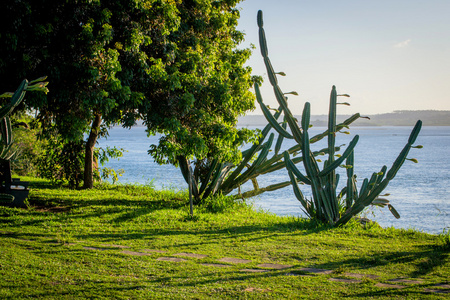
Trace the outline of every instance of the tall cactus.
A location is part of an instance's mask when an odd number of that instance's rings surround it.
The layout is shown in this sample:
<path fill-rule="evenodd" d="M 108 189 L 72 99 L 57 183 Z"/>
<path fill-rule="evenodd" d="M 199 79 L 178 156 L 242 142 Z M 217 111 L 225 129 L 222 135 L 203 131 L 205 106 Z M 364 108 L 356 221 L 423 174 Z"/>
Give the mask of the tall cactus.
<path fill-rule="evenodd" d="M 309 148 L 308 133 L 310 113 L 310 105 L 306 102 L 302 116 L 303 144 L 303 163 L 306 175 L 302 174 L 292 162 L 287 151 L 284 156 L 295 194 L 309 216 L 337 226 L 347 223 L 352 217 L 358 214 L 366 207 L 372 204 L 379 203 L 387 204 L 394 216 L 399 217 L 395 209 L 390 204 L 377 198 L 388 185 L 403 164 L 419 133 L 422 125 L 420 119 L 415 125 L 405 146 L 398 156 L 391 168 L 387 172 L 387 167 L 383 166 L 380 172 L 374 172 L 370 179 L 365 178 L 358 193 L 354 171 L 354 149 L 360 136 L 355 136 L 341 156 L 335 160 L 333 151 L 329 151 L 328 160 L 324 162 L 322 171 L 313 156 L 308 155 Z M 347 170 L 347 184 L 338 194 L 337 187 L 340 175 L 336 173 L 336 169 L 346 161 L 344 166 Z M 312 200 L 307 200 L 299 190 L 297 179 L 311 186 L 312 192 Z M 333 109 L 336 103 L 336 96 L 335 87 L 333 86 L 330 99 L 330 115 L 334 114 Z M 332 147 L 335 137 L 331 133 L 328 137 L 329 146 Z M 329 117 L 329 128 L 333 127 L 334 117 Z"/>
<path fill-rule="evenodd" d="M 259 36 L 261 51 L 266 66 L 269 79 L 281 108 L 284 113 L 284 117 L 292 133 L 288 132 L 285 127 L 281 126 L 263 103 L 257 83 L 255 85 L 256 95 L 264 114 L 269 122 L 278 133 L 285 138 L 292 138 L 298 143 L 297 148 L 301 150 L 301 159 L 297 160 L 289 158 L 291 154 L 288 150 L 283 153 L 285 163 L 295 195 L 302 205 L 305 212 L 309 217 L 338 226 L 346 223 L 354 216 L 359 213 L 367 206 L 373 204 L 388 205 L 395 216 L 399 216 L 394 208 L 385 200 L 377 198 L 394 177 L 404 162 L 420 131 L 422 122 L 418 120 L 407 143 L 389 171 L 386 174 L 387 166 L 383 167 L 380 172 L 373 174 L 370 180 L 365 179 L 358 194 L 354 172 L 354 157 L 353 150 L 358 142 L 359 136 L 355 136 L 346 149 L 339 157 L 335 158 L 337 149 L 336 144 L 336 133 L 360 117 L 359 113 L 354 115 L 342 124 L 336 124 L 336 109 L 338 104 L 337 100 L 338 96 L 349 96 L 347 95 L 338 95 L 334 85 L 331 92 L 328 121 L 328 130 L 319 136 L 319 138 L 327 137 L 328 143 L 327 148 L 323 152 L 329 154 L 321 169 L 315 157 L 317 152 L 312 152 L 311 145 L 318 137 L 309 138 L 310 118 L 310 103 L 305 103 L 300 126 L 289 109 L 287 99 L 281 91 L 268 56 L 268 49 L 263 26 L 262 11 L 258 11 Z M 335 170 L 343 164 L 345 160 L 348 178 L 347 184 L 338 194 L 337 190 L 339 175 Z M 308 200 L 299 189 L 298 182 L 311 186 L 312 198 Z M 306 174 L 305 176 L 295 165 L 300 161 L 302 161 Z"/>
<path fill-rule="evenodd" d="M 209 163 L 209 170 L 204 178 L 197 176 L 195 171 L 189 170 L 191 163 L 185 158 L 179 157 L 179 165 L 186 182 L 191 182 L 192 188 L 192 193 L 197 203 L 211 195 L 218 193 L 226 195 L 239 188 L 244 184 L 250 180 L 253 184 L 254 189 L 236 196 L 245 198 L 252 197 L 268 191 L 274 191 L 290 185 L 291 181 L 289 180 L 264 187 L 260 187 L 257 181 L 258 176 L 281 170 L 286 167 L 283 155 L 280 151 L 285 138 L 292 139 L 295 137 L 287 131 L 288 121 L 285 114 L 284 121 L 280 124 L 278 121 L 283 112 L 283 106 L 280 106 L 272 116 L 271 111 L 265 106 L 259 89 L 259 85 L 254 83 L 256 98 L 264 113 L 268 122 L 262 131 L 259 140 L 246 150 L 242 151 L 242 159 L 239 164 L 222 163 L 217 160 L 211 160 Z M 300 163 L 304 158 L 298 155 L 302 150 L 301 144 L 296 144 L 286 151 L 293 156 L 294 163 Z M 336 126 L 337 131 L 347 127 L 361 116 L 356 114 Z M 271 74 L 272 82 L 274 82 L 275 97 L 284 96 L 277 84 L 276 75 L 272 69 Z M 329 135 L 327 130 L 309 139 L 311 143 L 317 142 Z M 275 142 L 274 151 L 270 151 L 275 140 L 273 133 L 269 134 L 272 129 L 280 133 Z M 315 156 L 329 152 L 328 147 L 311 153 Z M 268 57 L 265 61 L 269 72 L 271 69 L 270 61 Z M 297 137 L 301 134 L 298 129 L 296 133 Z M 340 147 L 335 147 L 334 151 L 339 151 Z"/>
<path fill-rule="evenodd" d="M 197 202 L 217 192 L 228 194 L 237 189 L 248 181 L 252 181 L 254 189 L 239 195 L 241 197 L 252 197 L 268 191 L 274 191 L 290 185 L 291 181 L 289 180 L 264 187 L 260 187 L 257 181 L 258 176 L 280 170 L 286 167 L 283 156 L 280 152 L 284 138 L 300 140 L 301 131 L 299 128 L 292 130 L 295 122 L 292 121 L 294 118 L 290 111 L 286 112 L 287 104 L 279 101 L 280 105 L 273 115 L 263 102 L 258 83 L 255 82 L 254 87 L 257 101 L 261 107 L 268 123 L 264 128 L 258 141 L 252 145 L 249 149 L 242 151 L 242 159 L 240 163 L 236 165 L 232 165 L 228 163 L 220 163 L 215 160 L 209 161 L 209 173 L 202 181 L 200 177 L 195 176 L 195 172 L 189 172 L 190 163 L 183 158 L 180 158 L 180 166 L 184 177 L 187 183 L 190 175 L 193 188 L 193 195 L 197 198 Z M 258 13 L 258 20 L 260 36 L 261 49 L 270 82 L 274 90 L 274 94 L 277 99 L 286 99 L 278 84 L 277 75 L 285 76 L 283 72 L 275 73 L 268 56 L 268 52 L 262 20 L 262 14 Z M 294 156 L 293 159 L 294 163 L 300 163 L 303 159 L 298 153 L 302 151 L 301 144 L 300 143 L 288 149 L 288 153 Z M 336 126 L 338 131 L 348 126 L 361 116 L 356 114 Z M 329 131 L 328 130 L 311 138 L 309 142 L 314 143 L 319 141 L 327 136 Z M 268 133 L 273 129 L 279 133 L 274 146 L 274 151 L 270 151 L 274 141 L 273 135 Z M 315 156 L 328 152 L 329 148 L 324 148 L 311 154 Z M 285 116 L 282 123 L 278 121 L 283 112 Z M 294 134 L 290 134 L 287 130 L 288 124 Z M 334 151 L 338 151 L 340 147 L 335 147 Z M 286 114 L 290 114 L 288 119 Z"/>

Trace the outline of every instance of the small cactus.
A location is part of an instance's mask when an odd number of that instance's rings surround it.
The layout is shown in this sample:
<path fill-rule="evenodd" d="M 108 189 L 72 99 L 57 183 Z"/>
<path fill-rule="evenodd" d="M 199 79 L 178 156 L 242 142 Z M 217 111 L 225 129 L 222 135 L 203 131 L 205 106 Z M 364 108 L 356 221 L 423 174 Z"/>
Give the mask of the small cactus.
<path fill-rule="evenodd" d="M 28 194 L 28 190 L 27 189 L 11 192 L 10 186 L 8 186 L 8 176 L 10 181 L 11 174 L 4 174 L 6 171 L 10 173 L 9 161 L 14 154 L 11 150 L 13 143 L 11 124 L 10 118 L 9 116 L 12 112 L 20 103 L 23 99 L 27 91 L 38 91 L 47 93 L 48 91 L 47 87 L 48 82 L 43 82 L 47 77 L 43 77 L 28 83 L 28 80 L 23 80 L 17 90 L 13 93 L 6 92 L 0 95 L 0 98 L 11 98 L 10 102 L 0 108 L 0 163 L 7 162 L 8 166 L 6 170 L 2 171 L 2 175 L 0 187 L 1 191 L 0 196 L 0 200 L 1 204 L 12 205 L 12 206 L 23 205 L 23 204 L 19 202 L 23 202 Z M 22 196 L 17 196 L 19 192 Z"/>
<path fill-rule="evenodd" d="M 9 116 L 12 112 L 20 103 L 23 99 L 27 91 L 36 91 L 48 93 L 47 87 L 48 83 L 43 81 L 47 77 L 42 77 L 29 83 L 27 80 L 23 80 L 16 91 L 13 93 L 7 92 L 0 95 L 0 98 L 11 98 L 10 102 L 0 108 L 0 159 L 9 160 L 14 153 L 11 153 L 10 151 L 13 141 L 12 137 L 11 124 Z"/>

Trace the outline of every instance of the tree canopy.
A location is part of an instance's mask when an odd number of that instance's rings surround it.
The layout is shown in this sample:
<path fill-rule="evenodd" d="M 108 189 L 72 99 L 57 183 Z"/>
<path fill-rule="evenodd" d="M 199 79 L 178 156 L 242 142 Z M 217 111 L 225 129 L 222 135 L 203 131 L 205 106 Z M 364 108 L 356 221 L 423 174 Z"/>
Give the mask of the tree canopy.
<path fill-rule="evenodd" d="M 201 160 L 212 156 L 223 161 L 234 161 L 240 158 L 238 148 L 250 136 L 250 132 L 244 129 L 240 130 L 236 128 L 237 116 L 254 107 L 253 96 L 249 91 L 252 83 L 249 67 L 243 67 L 250 54 L 250 49 L 236 49 L 237 45 L 243 40 L 243 34 L 236 30 L 239 13 L 234 7 L 239 1 L 183 1 L 178 7 L 180 22 L 179 28 L 167 36 L 166 49 L 158 62 L 150 67 L 151 88 L 144 91 L 147 100 L 140 108 L 144 121 L 148 128 L 149 133 L 164 133 L 158 145 L 153 145 L 149 151 L 158 163 L 176 163 L 180 156 Z"/>
<path fill-rule="evenodd" d="M 237 49 L 238 44 L 243 40 L 243 34 L 236 30 L 239 13 L 235 6 L 241 0 L 176 0 L 168 1 L 146 0 L 73 0 L 63 1 L 41 0 L 12 0 L 5 4 L 0 33 L 0 73 L 5 80 L 0 84 L 7 86 L 17 84 L 22 78 L 47 75 L 52 93 L 30 97 L 27 101 L 28 106 L 37 109 L 44 129 L 48 131 L 56 129 L 64 143 L 85 144 L 85 187 L 92 187 L 92 162 L 93 148 L 98 137 L 106 134 L 108 127 L 115 124 L 130 126 L 138 119 L 143 119 L 149 134 L 162 133 L 159 144 L 151 146 L 149 152 L 158 163 L 177 163 L 180 158 L 204 160 L 213 157 L 226 161 L 236 161 L 239 157 L 238 147 L 252 135 L 247 129 L 236 130 L 237 117 L 253 107 L 253 96 L 248 90 L 251 85 L 250 68 L 243 65 L 250 55 L 250 49 Z"/>

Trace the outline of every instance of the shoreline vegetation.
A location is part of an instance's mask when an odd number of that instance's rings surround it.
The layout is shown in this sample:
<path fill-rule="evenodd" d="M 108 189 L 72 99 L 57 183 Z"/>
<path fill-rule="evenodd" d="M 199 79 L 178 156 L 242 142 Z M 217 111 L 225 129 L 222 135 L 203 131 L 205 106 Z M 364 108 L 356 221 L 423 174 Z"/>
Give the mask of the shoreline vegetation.
<path fill-rule="evenodd" d="M 303 218 L 283 217 L 255 209 L 243 201 L 234 201 L 227 197 L 215 197 L 196 207 L 194 217 L 189 217 L 188 193 L 184 191 L 156 190 L 150 186 L 98 184 L 91 190 L 75 190 L 53 185 L 47 180 L 29 177 L 23 179 L 30 182 L 29 210 L 0 206 L 0 262 L 1 268 L 0 299 L 20 299 L 26 297 L 49 299 L 113 298 L 118 299 L 295 299 L 331 299 L 376 297 L 380 299 L 404 298 L 445 299 L 450 291 L 449 234 L 433 235 L 409 229 L 382 228 L 375 223 L 362 224 L 356 221 L 335 229 Z"/>
<path fill-rule="evenodd" d="M 425 110 L 411 111 L 403 110 L 405 111 L 395 111 L 391 113 L 368 115 L 370 120 L 361 118 L 352 123 L 352 127 L 357 126 L 413 126 L 418 119 L 422 120 L 424 126 L 450 126 L 450 111 Z M 267 122 L 263 115 L 245 115 L 247 116 L 240 117 L 238 123 L 239 126 L 261 126 L 266 124 Z M 311 122 L 313 126 L 327 126 L 328 115 L 311 115 Z M 341 122 L 351 116 L 349 115 L 337 115 L 337 121 Z M 295 117 L 299 120 L 301 120 L 301 115 Z"/>

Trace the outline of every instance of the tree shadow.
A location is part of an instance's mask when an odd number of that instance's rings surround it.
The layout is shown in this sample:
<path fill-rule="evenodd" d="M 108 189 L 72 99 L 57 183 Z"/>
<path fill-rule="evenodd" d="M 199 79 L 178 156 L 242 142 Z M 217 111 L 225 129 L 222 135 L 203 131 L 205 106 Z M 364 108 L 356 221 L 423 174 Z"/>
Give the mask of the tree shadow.
<path fill-rule="evenodd" d="M 412 278 L 417 278 L 429 274 L 439 267 L 445 265 L 450 255 L 448 251 L 435 245 L 422 245 L 415 247 L 420 249 L 420 251 L 395 251 L 387 253 L 379 251 L 381 252 L 374 253 L 369 257 L 355 257 L 343 260 L 339 260 L 328 263 L 314 265 L 318 268 L 329 268 L 336 269 L 345 266 L 350 266 L 356 269 L 371 269 L 380 266 L 384 266 L 394 264 L 409 264 L 415 266 L 415 270 L 408 275 Z"/>

